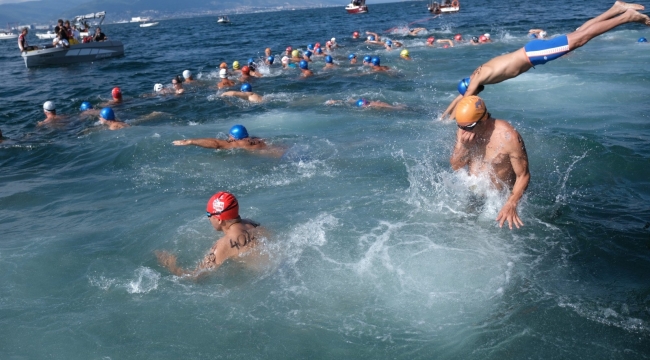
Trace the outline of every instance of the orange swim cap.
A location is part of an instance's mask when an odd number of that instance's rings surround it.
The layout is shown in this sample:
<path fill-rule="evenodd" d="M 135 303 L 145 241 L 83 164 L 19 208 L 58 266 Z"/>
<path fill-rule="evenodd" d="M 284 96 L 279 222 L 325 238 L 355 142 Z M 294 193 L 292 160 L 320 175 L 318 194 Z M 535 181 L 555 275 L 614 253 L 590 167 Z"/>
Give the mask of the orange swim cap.
<path fill-rule="evenodd" d="M 228 66 L 226 62 L 222 62 L 220 65 L 220 69 L 227 69 Z"/>
<path fill-rule="evenodd" d="M 487 113 L 487 109 L 483 101 L 480 97 L 472 95 L 474 96 L 467 96 L 460 100 L 456 107 L 456 120 L 457 124 L 463 126 L 471 124 L 480 120 L 484 118 Z"/>
<path fill-rule="evenodd" d="M 206 211 L 214 216 L 219 220 L 231 220 L 239 218 L 239 212 L 238 214 L 239 207 L 238 202 L 234 195 L 230 193 L 226 192 L 218 192 L 211 197 L 208 202 L 206 207 Z"/>

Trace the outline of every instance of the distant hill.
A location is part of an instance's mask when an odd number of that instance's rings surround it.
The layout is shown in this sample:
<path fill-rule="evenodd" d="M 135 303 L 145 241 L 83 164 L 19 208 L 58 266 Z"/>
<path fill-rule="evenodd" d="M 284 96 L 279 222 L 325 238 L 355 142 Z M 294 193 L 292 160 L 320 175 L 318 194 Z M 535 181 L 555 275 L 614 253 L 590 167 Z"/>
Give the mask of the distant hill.
<path fill-rule="evenodd" d="M 53 23 L 59 18 L 71 19 L 77 15 L 102 11 L 106 11 L 108 15 L 107 22 L 142 15 L 148 15 L 144 12 L 151 11 L 169 17 L 204 11 L 226 12 L 232 10 L 246 8 L 273 8 L 281 6 L 290 7 L 290 6 L 301 7 L 318 6 L 322 4 L 330 5 L 345 4 L 349 2 L 345 0 L 241 0 L 234 1 L 210 0 L 97 0 L 90 1 L 83 0 L 69 0 L 60 2 L 44 1 L 33 1 L 20 3 L 0 5 L 0 23 L 18 23 L 22 24 L 37 23 Z"/>

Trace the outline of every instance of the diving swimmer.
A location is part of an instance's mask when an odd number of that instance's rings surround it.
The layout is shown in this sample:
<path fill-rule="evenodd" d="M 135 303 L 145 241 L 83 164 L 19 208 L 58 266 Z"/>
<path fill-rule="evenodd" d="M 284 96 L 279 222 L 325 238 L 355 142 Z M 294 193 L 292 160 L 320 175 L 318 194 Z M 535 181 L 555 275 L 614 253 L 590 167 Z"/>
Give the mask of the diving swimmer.
<path fill-rule="evenodd" d="M 183 269 L 177 265 L 177 256 L 164 251 L 155 251 L 158 262 L 176 276 L 188 276 L 195 279 L 209 271 L 215 270 L 229 259 L 238 260 L 245 264 L 252 265 L 260 262 L 262 256 L 256 247 L 260 245 L 258 239 L 268 236 L 260 224 L 248 219 L 242 219 L 239 214 L 239 207 L 237 199 L 233 194 L 221 191 L 215 194 L 208 200 L 206 209 L 208 219 L 215 230 L 223 232 L 224 236 L 217 240 L 203 259 L 193 270 Z"/>
<path fill-rule="evenodd" d="M 512 125 L 503 120 L 494 119 L 488 111 L 482 99 L 477 96 L 469 96 L 463 98 L 458 104 L 456 114 L 457 129 L 456 142 L 450 161 L 452 169 L 456 171 L 467 166 L 469 173 L 474 176 L 485 175 L 489 176 L 495 188 L 500 190 L 506 187 L 511 191 L 508 199 L 501 209 L 496 218 L 500 228 L 506 220 L 511 230 L 514 224 L 517 228 L 524 225 L 517 213 L 517 206 L 529 183 L 530 179 L 526 149 L 522 138 Z"/>
<path fill-rule="evenodd" d="M 213 138 L 203 138 L 180 140 L 173 141 L 172 144 L 176 146 L 182 146 L 193 145 L 205 148 L 216 149 L 234 149 L 238 148 L 253 152 L 277 157 L 281 157 L 284 151 L 283 148 L 276 146 L 270 146 L 262 139 L 255 137 L 250 137 L 246 128 L 242 125 L 235 125 L 230 128 L 228 139 L 224 140 Z"/>
<path fill-rule="evenodd" d="M 566 35 L 562 35 L 549 40 L 533 40 L 520 49 L 510 53 L 493 58 L 486 63 L 480 66 L 472 73 L 467 91 L 456 98 L 443 113 L 442 117 L 451 116 L 457 103 L 464 96 L 476 95 L 480 92 L 479 87 L 483 85 L 496 84 L 515 77 L 529 70 L 536 65 L 540 65 L 560 57 L 584 45 L 592 39 L 620 25 L 633 22 L 638 22 L 650 27 L 650 18 L 646 15 L 640 13 L 636 10 L 643 10 L 644 6 L 636 4 L 630 4 L 617 0 L 610 9 L 598 16 L 586 22 L 575 31 Z"/>
<path fill-rule="evenodd" d="M 229 91 L 225 92 L 220 96 L 225 97 L 237 97 L 249 101 L 253 103 L 259 103 L 263 102 L 263 97 L 253 92 L 252 91 L 252 87 L 249 83 L 245 83 L 241 85 L 240 91 Z"/>

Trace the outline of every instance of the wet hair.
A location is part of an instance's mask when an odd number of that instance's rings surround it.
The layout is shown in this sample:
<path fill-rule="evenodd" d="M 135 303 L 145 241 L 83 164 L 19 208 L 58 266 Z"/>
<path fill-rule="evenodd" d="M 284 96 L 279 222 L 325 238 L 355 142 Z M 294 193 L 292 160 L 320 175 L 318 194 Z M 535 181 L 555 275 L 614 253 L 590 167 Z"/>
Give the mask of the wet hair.
<path fill-rule="evenodd" d="M 183 82 L 181 77 L 178 75 L 176 75 L 172 80 L 173 83 L 174 79 L 177 83 L 181 84 Z"/>

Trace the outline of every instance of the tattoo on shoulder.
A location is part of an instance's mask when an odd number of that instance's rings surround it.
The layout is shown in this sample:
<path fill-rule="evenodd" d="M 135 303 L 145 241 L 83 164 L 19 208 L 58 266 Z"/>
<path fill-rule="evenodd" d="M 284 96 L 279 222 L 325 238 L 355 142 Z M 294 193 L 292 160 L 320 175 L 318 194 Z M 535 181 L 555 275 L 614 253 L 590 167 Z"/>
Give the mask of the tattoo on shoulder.
<path fill-rule="evenodd" d="M 481 70 L 483 65 L 480 66 L 473 72 L 471 76 L 474 77 L 474 76 L 479 74 Z"/>

